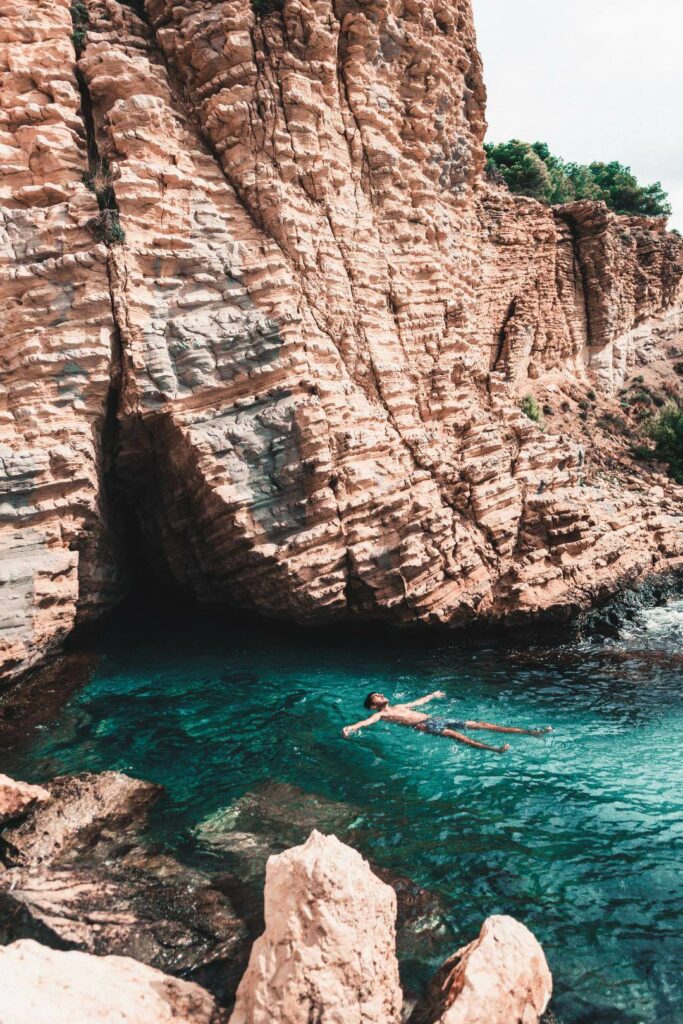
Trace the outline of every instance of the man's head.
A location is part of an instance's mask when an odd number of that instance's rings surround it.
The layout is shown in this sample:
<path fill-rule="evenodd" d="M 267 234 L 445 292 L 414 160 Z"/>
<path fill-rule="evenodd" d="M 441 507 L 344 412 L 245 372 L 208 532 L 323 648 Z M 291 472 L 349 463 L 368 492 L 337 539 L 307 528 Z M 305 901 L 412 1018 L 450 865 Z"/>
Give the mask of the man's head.
<path fill-rule="evenodd" d="M 381 711 L 388 707 L 390 702 L 382 693 L 372 692 L 366 698 L 364 702 L 364 707 L 369 710 L 376 711 Z"/>

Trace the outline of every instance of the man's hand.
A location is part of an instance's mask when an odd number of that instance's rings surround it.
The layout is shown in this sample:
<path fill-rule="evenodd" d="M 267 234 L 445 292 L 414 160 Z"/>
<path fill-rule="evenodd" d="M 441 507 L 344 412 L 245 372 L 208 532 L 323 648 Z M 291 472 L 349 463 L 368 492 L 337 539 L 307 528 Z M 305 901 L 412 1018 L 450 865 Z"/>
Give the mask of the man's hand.
<path fill-rule="evenodd" d="M 445 692 L 441 691 L 435 691 L 432 696 L 435 698 L 445 698 L 446 696 Z"/>
<path fill-rule="evenodd" d="M 342 730 L 342 737 L 347 738 L 351 735 L 352 731 L 351 727 L 344 727 Z"/>

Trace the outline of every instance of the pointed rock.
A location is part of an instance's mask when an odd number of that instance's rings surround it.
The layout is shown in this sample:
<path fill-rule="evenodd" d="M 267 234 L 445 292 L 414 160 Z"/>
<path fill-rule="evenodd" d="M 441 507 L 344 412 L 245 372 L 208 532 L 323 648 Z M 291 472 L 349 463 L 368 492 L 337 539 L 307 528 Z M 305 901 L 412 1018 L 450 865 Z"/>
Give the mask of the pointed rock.
<path fill-rule="evenodd" d="M 269 859 L 266 874 L 265 901 L 265 932 L 253 946 L 248 969 L 238 989 L 236 1005 L 229 1024 L 308 1024 L 312 1020 L 335 1024 L 400 1024 L 402 1002 L 395 948 L 396 897 L 392 889 L 375 877 L 365 859 L 332 836 L 326 837 L 314 831 L 306 843 Z"/>

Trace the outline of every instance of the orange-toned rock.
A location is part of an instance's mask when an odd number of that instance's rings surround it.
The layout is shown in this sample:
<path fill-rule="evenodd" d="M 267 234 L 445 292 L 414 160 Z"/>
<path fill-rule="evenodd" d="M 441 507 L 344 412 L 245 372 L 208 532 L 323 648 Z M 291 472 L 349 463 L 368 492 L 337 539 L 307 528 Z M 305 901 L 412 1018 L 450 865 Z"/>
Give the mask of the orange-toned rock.
<path fill-rule="evenodd" d="M 376 877 L 360 855 L 333 836 L 325 837 L 314 831 L 305 844 L 269 858 L 266 873 L 265 904 L 265 933 L 254 943 L 249 965 L 239 987 L 231 1024 L 307 1024 L 312 1020 L 323 1020 L 335 1024 L 397 1024 L 401 1019 L 402 1000 L 395 949 L 396 898 L 392 889 Z"/>
<path fill-rule="evenodd" d="M 30 667 L 68 635 L 78 615 L 85 618 L 107 604 L 117 594 L 116 566 L 111 553 L 102 500 L 102 439 L 112 366 L 113 323 L 105 246 L 96 242 L 88 223 L 98 214 L 96 198 L 82 183 L 87 164 L 86 142 L 75 70 L 68 0 L 38 6 L 29 0 L 0 0 L 0 469 L 0 675 L 10 675 Z"/>
<path fill-rule="evenodd" d="M 6 1024 L 119 1024 L 219 1024 L 226 1019 L 210 995 L 197 985 L 176 979 L 126 957 L 98 957 L 83 953 L 52 950 L 31 940 L 22 940 L 0 949 L 0 1019 Z"/>
<path fill-rule="evenodd" d="M 35 807 L 50 800 L 50 793 L 43 787 L 16 781 L 4 775 L 0 775 L 0 825 L 22 816 Z"/>
<path fill-rule="evenodd" d="M 410 1024 L 537 1024 L 546 1009 L 552 993 L 552 979 L 542 948 L 529 930 L 519 922 L 509 916 L 493 916 L 486 920 L 477 939 L 445 961 L 430 984 L 428 996 L 414 1011 L 410 1018 Z"/>
<path fill-rule="evenodd" d="M 41 103 L 35 81 L 11 70 L 2 103 L 8 118 L 33 116 L 35 104 L 70 144 L 33 155 L 34 134 L 10 129 L 9 215 L 22 211 L 11 236 L 23 239 L 27 215 L 52 239 L 57 216 L 63 249 L 78 263 L 81 300 L 50 320 L 55 295 L 36 289 L 29 328 L 22 318 L 24 283 L 11 309 L 18 352 L 28 336 L 37 353 L 0 367 L 23 398 L 7 419 L 12 516 L 4 534 L 7 543 L 5 669 L 19 671 L 65 634 L 78 614 L 90 614 L 116 598 L 116 571 L 108 543 L 103 486 L 106 465 L 115 468 L 114 497 L 137 517 L 150 561 L 202 601 L 224 601 L 308 622 L 355 617 L 457 625 L 471 621 L 567 613 L 608 595 L 625 582 L 683 564 L 681 490 L 668 483 L 655 497 L 647 470 L 602 469 L 599 431 L 581 438 L 577 401 L 592 388 L 607 402 L 629 373 L 680 343 L 681 241 L 658 220 L 616 217 L 599 204 L 579 203 L 550 210 L 492 184 L 484 178 L 485 91 L 468 0 L 374 0 L 355 6 L 323 0 L 286 0 L 257 16 L 249 0 L 147 1 L 147 22 L 116 0 L 85 0 L 89 19 L 79 69 L 85 99 L 78 113 L 65 4 L 32 10 L 14 45 L 25 66 L 61 63 L 59 101 Z M 86 234 L 94 198 L 81 184 L 87 122 L 92 161 L 104 162 L 126 242 L 103 249 Z M 544 432 L 520 412 L 518 399 L 529 392 L 573 402 L 574 421 Z M 78 395 L 63 379 L 78 343 Z M 8 273 L 25 266 L 19 242 L 8 251 Z M 66 288 L 49 257 L 36 273 Z M 71 231 L 74 203 L 84 214 Z"/>

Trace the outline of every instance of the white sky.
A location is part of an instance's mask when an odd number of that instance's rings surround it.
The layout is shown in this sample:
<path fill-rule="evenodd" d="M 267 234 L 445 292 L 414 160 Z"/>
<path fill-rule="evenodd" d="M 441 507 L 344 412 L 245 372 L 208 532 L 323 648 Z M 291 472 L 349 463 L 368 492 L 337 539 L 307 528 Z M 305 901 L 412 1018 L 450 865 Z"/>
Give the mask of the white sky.
<path fill-rule="evenodd" d="M 683 0 L 473 0 L 479 47 L 483 57 L 488 96 L 488 141 L 504 141 L 510 138 L 547 142 L 553 152 L 567 160 L 585 161 L 617 159 L 629 166 L 644 184 L 659 180 L 670 196 L 674 213 L 669 225 L 683 230 Z"/>

